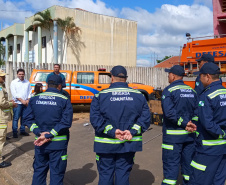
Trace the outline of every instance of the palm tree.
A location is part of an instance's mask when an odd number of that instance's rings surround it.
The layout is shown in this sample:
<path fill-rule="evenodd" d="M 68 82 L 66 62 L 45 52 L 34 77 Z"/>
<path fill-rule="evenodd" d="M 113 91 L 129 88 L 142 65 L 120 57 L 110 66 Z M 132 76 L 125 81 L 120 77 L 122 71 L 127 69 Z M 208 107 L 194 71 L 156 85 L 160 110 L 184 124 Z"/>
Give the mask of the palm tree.
<path fill-rule="evenodd" d="M 65 38 L 63 50 L 63 56 L 67 49 L 68 45 L 72 48 L 72 50 L 74 53 L 77 59 L 77 60 L 79 64 L 79 58 L 80 54 L 81 46 L 85 46 L 83 45 L 85 44 L 80 41 L 81 39 L 82 30 L 78 27 L 76 25 L 74 22 L 74 21 L 73 17 L 67 17 L 64 19 L 59 18 L 58 17 L 57 22 L 59 26 L 63 31 L 65 35 L 64 38 Z"/>
<path fill-rule="evenodd" d="M 4 65 L 5 63 L 4 59 L 5 55 L 5 45 L 4 47 L 2 43 L 0 43 L 0 65 Z"/>
<path fill-rule="evenodd" d="M 40 27 L 48 30 L 50 34 L 50 39 L 52 47 L 53 49 L 53 46 L 51 34 L 51 27 L 53 24 L 53 20 L 51 16 L 51 14 L 48 8 L 46 11 L 42 12 L 38 12 L 34 15 L 33 26 L 33 30 L 37 29 L 35 28 L 39 26 L 40 26 Z"/>

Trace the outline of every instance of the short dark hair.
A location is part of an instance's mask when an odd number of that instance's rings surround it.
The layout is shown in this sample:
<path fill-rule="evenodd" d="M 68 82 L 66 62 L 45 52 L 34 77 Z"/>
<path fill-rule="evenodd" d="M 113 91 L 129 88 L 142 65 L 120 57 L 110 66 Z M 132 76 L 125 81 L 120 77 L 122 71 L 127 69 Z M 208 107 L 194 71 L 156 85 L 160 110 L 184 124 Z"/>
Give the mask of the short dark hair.
<path fill-rule="evenodd" d="M 55 67 L 56 65 L 60 68 L 61 67 L 60 64 L 54 64 Z"/>
<path fill-rule="evenodd" d="M 48 84 L 48 88 L 57 88 L 59 86 L 51 83 L 53 83 L 50 79 L 49 83 L 50 81 L 50 84 Z"/>
<path fill-rule="evenodd" d="M 23 69 L 18 69 L 17 71 L 17 75 L 19 72 L 23 72 L 25 75 L 25 70 Z"/>
<path fill-rule="evenodd" d="M 215 75 L 210 75 L 214 81 L 215 80 L 216 80 L 220 78 L 220 75 L 219 74 L 213 74 Z"/>

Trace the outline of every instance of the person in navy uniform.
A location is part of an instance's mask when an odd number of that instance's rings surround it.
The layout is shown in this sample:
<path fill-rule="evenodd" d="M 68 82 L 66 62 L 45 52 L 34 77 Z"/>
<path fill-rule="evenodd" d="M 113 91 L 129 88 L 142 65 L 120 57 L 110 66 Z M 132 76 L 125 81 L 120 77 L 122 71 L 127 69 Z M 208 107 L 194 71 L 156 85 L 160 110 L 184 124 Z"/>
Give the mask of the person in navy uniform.
<path fill-rule="evenodd" d="M 148 129 L 150 125 L 150 111 L 145 97 L 137 90 L 128 87 L 126 82 L 127 76 L 127 70 L 122 66 L 114 66 L 111 71 L 111 84 L 109 88 L 101 91 L 95 95 L 92 101 L 90 111 L 90 120 L 92 125 L 95 130 L 94 151 L 96 154 L 96 159 L 99 176 L 99 185 L 129 185 L 129 177 L 134 161 L 135 152 L 142 151 L 142 133 Z"/>
<path fill-rule="evenodd" d="M 202 93 L 199 98 L 198 108 L 199 116 L 199 123 L 197 126 L 198 137 L 197 138 L 197 147 L 195 156 L 191 163 L 192 169 L 192 174 L 189 183 L 191 185 L 224 185 L 226 178 L 226 113 L 226 90 L 221 84 L 221 80 L 219 79 L 220 69 L 216 64 L 212 63 L 206 63 L 200 70 L 200 79 L 205 89 Z"/>
<path fill-rule="evenodd" d="M 198 120 L 197 113 L 197 96 L 195 91 L 189 86 L 185 85 L 183 81 L 184 71 L 183 67 L 176 65 L 169 69 L 164 70 L 169 73 L 168 78 L 170 85 L 165 88 L 163 92 L 162 98 L 163 122 L 163 132 L 162 155 L 163 165 L 164 179 L 161 185 L 176 184 L 180 167 L 181 164 L 181 173 L 183 176 L 183 184 L 187 184 L 189 179 L 191 169 L 190 165 L 195 149 L 194 138 L 195 140 L 195 133 L 192 133 L 196 130 L 196 126 L 194 123 Z"/>
<path fill-rule="evenodd" d="M 200 70 L 204 64 L 210 62 L 210 63 L 214 63 L 214 57 L 210 54 L 203 54 L 200 58 L 196 60 L 198 64 L 199 68 Z M 200 76 L 199 75 L 196 79 L 195 84 L 195 88 L 194 88 L 197 93 L 198 97 L 201 94 L 204 89 L 204 87 L 200 80 Z M 199 72 L 194 72 L 194 74 L 199 74 Z"/>
<path fill-rule="evenodd" d="M 62 87 L 62 78 L 57 75 L 53 75 L 49 77 L 48 84 L 48 89 L 44 92 L 37 95 L 31 98 L 24 116 L 25 123 L 36 136 L 35 147 L 35 158 L 33 166 L 34 170 L 32 185 L 46 185 L 46 178 L 48 170 L 50 169 L 50 185 L 63 185 L 63 180 L 66 169 L 67 163 L 67 149 L 69 138 L 69 129 L 72 123 L 73 111 L 71 103 L 69 99 L 61 94 L 60 91 Z"/>

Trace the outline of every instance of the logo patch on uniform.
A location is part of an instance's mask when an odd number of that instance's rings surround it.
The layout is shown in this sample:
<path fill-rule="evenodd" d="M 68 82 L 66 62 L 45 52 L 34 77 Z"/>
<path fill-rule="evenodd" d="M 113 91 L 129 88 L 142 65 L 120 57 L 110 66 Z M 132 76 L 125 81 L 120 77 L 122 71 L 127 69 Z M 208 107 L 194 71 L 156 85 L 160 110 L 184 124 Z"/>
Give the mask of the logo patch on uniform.
<path fill-rule="evenodd" d="M 204 106 L 204 101 L 199 101 L 199 105 L 197 106 Z"/>
<path fill-rule="evenodd" d="M 200 82 L 196 82 L 196 86 L 199 86 Z"/>
<path fill-rule="evenodd" d="M 2 88 L 0 86 L 0 91 L 2 91 Z"/>
<path fill-rule="evenodd" d="M 163 94 L 162 99 L 165 99 L 165 95 L 164 96 Z"/>

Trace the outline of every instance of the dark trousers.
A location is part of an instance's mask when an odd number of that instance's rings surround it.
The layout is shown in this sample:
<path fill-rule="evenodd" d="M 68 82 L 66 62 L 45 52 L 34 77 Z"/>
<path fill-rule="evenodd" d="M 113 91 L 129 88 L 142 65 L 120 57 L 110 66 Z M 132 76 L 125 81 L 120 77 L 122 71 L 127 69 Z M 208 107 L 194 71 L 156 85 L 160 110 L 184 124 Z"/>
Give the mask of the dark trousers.
<path fill-rule="evenodd" d="M 222 155 L 210 155 L 202 154 L 197 152 L 191 164 L 192 166 L 192 172 L 191 177 L 189 183 L 189 185 L 224 185 L 226 180 L 226 154 Z"/>
<path fill-rule="evenodd" d="M 107 154 L 103 154 L 97 153 L 96 159 L 98 171 L 99 173 L 99 181 L 98 185 L 129 185 L 129 176 L 133 166 L 134 162 L 133 162 L 135 154 L 134 152 L 129 152 L 127 153 L 123 153 Z"/>
<path fill-rule="evenodd" d="M 183 184 L 187 184 L 191 174 L 191 170 L 192 168 L 190 164 L 194 155 L 195 150 L 195 146 L 194 142 L 187 142 L 183 143 L 163 143 L 162 148 L 163 148 L 162 153 L 163 167 L 164 179 L 161 185 L 176 184 L 179 172 L 180 167 L 181 165 L 181 173 L 183 176 Z"/>
<path fill-rule="evenodd" d="M 32 185 L 46 185 L 46 179 L 48 170 L 50 169 L 50 185 L 63 185 L 63 181 L 66 169 L 67 163 L 67 149 L 63 150 L 52 150 L 40 149 L 40 147 L 35 147 L 35 157 L 33 165 L 34 171 Z"/>
<path fill-rule="evenodd" d="M 23 120 L 23 115 L 26 108 L 26 106 L 22 104 L 18 104 L 18 106 L 14 108 L 13 109 L 13 118 L 12 127 L 13 133 L 17 133 L 18 131 L 17 132 L 18 128 L 18 122 L 20 118 L 21 127 L 20 125 L 20 132 L 25 132 L 25 128 Z"/>

